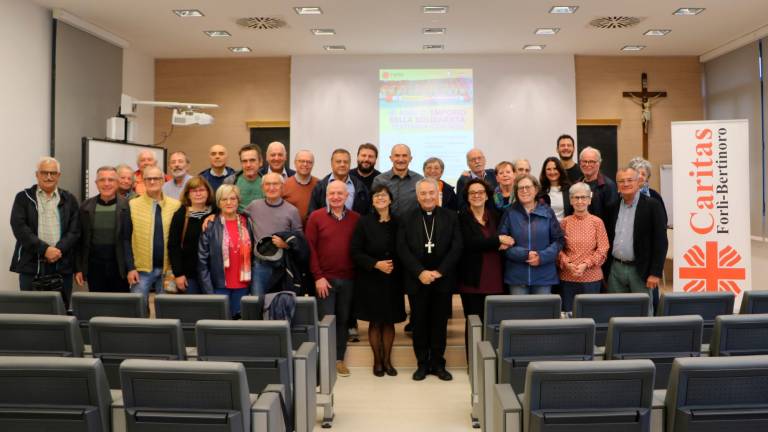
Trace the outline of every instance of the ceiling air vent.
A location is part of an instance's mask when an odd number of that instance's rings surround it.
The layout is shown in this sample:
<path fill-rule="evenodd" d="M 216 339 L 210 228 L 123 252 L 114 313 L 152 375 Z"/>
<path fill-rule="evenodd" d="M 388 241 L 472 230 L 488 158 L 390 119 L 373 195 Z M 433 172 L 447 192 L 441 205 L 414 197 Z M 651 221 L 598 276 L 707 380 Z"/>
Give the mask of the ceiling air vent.
<path fill-rule="evenodd" d="M 642 19 L 637 17 L 617 16 L 609 16 L 607 17 L 601 17 L 593 19 L 588 23 L 592 27 L 602 29 L 622 29 L 632 27 L 636 25 L 642 21 Z"/>
<path fill-rule="evenodd" d="M 280 18 L 270 17 L 249 17 L 245 18 L 237 19 L 237 24 L 241 26 L 257 30 L 269 30 L 282 28 L 286 26 L 286 22 Z"/>

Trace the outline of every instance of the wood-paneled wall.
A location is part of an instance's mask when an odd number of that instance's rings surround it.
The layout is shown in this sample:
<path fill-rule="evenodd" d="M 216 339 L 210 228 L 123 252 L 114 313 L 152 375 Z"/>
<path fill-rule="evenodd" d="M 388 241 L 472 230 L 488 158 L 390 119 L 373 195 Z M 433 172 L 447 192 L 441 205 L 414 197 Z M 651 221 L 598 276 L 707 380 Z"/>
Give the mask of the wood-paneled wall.
<path fill-rule="evenodd" d="M 156 66 L 155 100 L 220 104 L 221 108 L 207 111 L 215 117 L 215 124 L 208 126 L 175 127 L 172 134 L 163 145 L 171 151 L 184 150 L 192 161 L 192 174 L 208 167 L 207 149 L 213 144 L 223 144 L 229 151 L 229 165 L 236 169 L 240 167 L 236 151 L 250 140 L 250 133 L 245 123 L 250 120 L 273 121 L 288 121 L 290 117 L 290 57 L 275 58 L 211 59 L 157 59 Z M 170 129 L 171 110 L 155 109 L 155 142 L 160 142 Z"/>
<path fill-rule="evenodd" d="M 658 165 L 671 163 L 671 139 L 670 122 L 700 120 L 704 118 L 702 94 L 702 69 L 697 57 L 575 56 L 576 81 L 577 119 L 621 119 L 618 129 L 618 162 L 620 167 L 633 157 L 642 155 L 642 131 L 641 108 L 630 99 L 622 97 L 622 91 L 641 91 L 641 72 L 648 73 L 648 91 L 666 91 L 668 95 L 654 103 L 651 109 L 652 117 L 649 132 L 649 159 L 653 164 L 652 186 L 658 190 L 660 173 Z"/>

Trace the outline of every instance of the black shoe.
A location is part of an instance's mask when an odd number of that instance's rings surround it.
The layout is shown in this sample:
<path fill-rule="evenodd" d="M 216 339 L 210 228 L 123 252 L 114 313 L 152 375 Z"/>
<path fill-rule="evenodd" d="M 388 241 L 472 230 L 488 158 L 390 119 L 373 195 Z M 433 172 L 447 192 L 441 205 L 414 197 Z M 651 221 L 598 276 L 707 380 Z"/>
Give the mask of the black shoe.
<path fill-rule="evenodd" d="M 451 374 L 444 368 L 440 368 L 436 369 L 432 369 L 431 374 L 437 376 L 440 380 L 447 381 L 451 381 L 453 378 Z"/>
<path fill-rule="evenodd" d="M 386 375 L 391 376 L 396 376 L 398 375 L 398 371 L 390 364 L 391 365 L 385 365 L 384 368 Z"/>
<path fill-rule="evenodd" d="M 428 371 L 426 367 L 418 367 L 418 368 L 413 374 L 412 379 L 415 381 L 421 381 L 425 379 L 428 373 Z"/>
<path fill-rule="evenodd" d="M 374 376 L 379 377 L 383 377 L 385 374 L 385 368 L 381 365 L 374 365 L 373 370 L 373 372 Z"/>

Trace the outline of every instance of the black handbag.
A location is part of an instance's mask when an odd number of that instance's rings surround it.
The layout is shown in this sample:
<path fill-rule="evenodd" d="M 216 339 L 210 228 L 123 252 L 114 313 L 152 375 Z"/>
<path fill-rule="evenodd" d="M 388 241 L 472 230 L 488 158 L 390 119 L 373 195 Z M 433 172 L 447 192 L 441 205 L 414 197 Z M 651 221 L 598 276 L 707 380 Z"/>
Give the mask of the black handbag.
<path fill-rule="evenodd" d="M 40 274 L 40 269 L 41 267 L 45 268 L 44 262 L 42 267 L 40 261 L 38 264 L 38 271 L 31 284 L 31 290 L 36 291 L 48 291 L 63 292 L 63 284 L 64 280 L 62 275 L 56 272 L 54 266 L 54 272 L 50 274 Z"/>

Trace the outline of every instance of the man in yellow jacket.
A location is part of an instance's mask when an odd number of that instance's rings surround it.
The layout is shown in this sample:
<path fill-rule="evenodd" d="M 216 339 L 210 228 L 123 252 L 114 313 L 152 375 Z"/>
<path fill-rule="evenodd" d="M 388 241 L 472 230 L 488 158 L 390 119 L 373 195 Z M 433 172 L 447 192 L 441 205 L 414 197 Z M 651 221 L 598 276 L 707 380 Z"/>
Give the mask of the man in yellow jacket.
<path fill-rule="evenodd" d="M 142 175 L 146 188 L 146 192 L 129 202 L 131 215 L 132 232 L 131 237 L 132 243 L 131 252 L 133 264 L 127 276 L 132 292 L 140 292 L 147 298 L 151 288 L 154 287 L 157 293 L 162 292 L 162 285 L 164 273 L 169 267 L 167 248 L 168 235 L 172 216 L 180 206 L 180 202 L 163 194 L 162 189 L 164 182 L 164 173 L 159 167 L 152 165 L 144 168 Z"/>

